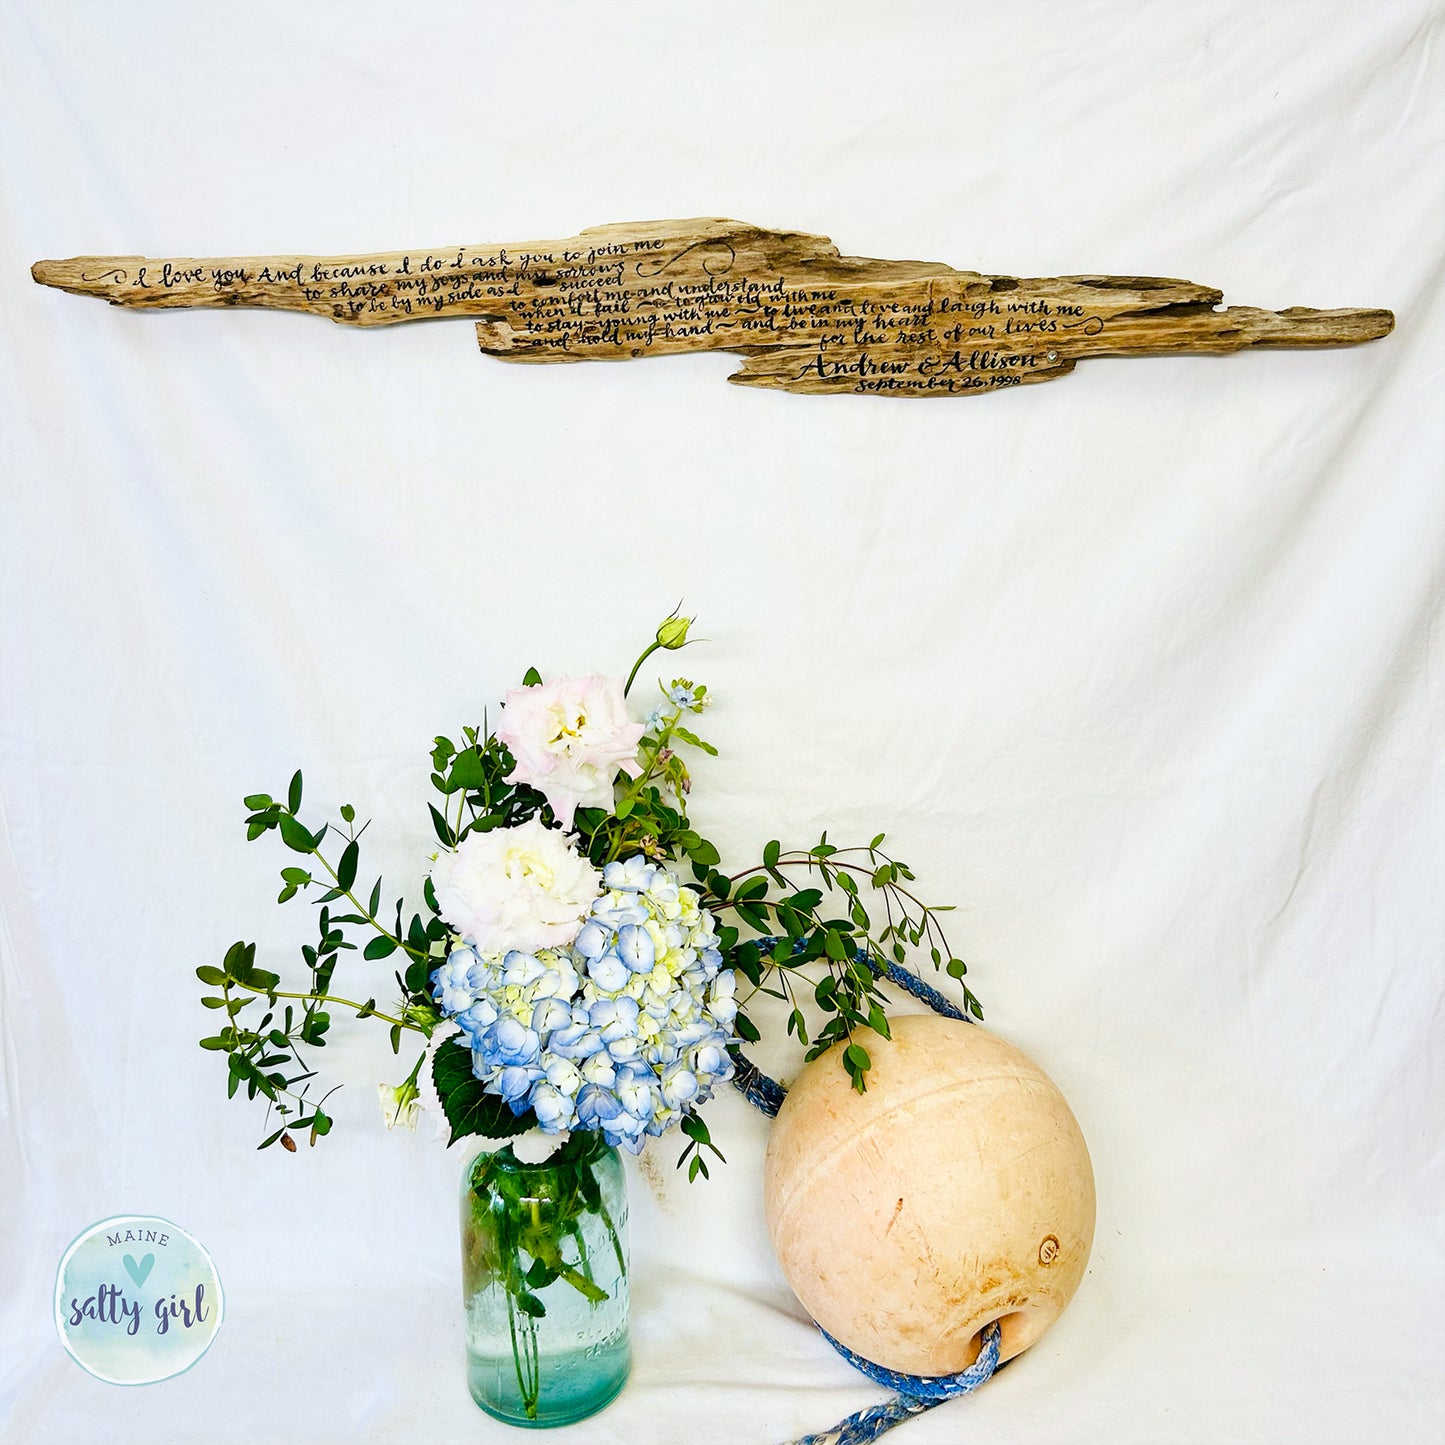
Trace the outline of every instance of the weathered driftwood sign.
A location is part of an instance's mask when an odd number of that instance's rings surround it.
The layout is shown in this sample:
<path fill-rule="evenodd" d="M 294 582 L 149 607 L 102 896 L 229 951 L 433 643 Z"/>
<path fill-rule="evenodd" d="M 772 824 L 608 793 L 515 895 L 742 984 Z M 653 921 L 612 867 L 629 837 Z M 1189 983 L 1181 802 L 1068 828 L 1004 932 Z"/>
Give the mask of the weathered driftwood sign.
<path fill-rule="evenodd" d="M 1230 352 L 1251 347 L 1347 346 L 1386 335 L 1395 321 L 1390 311 L 1222 308 L 1220 291 L 1181 280 L 1090 275 L 1026 279 L 957 271 L 941 263 L 843 257 L 825 237 L 763 229 L 723 218 L 602 226 L 566 240 L 461 246 L 360 256 L 157 259 L 112 256 L 38 262 L 31 273 L 41 283 L 135 308 L 252 306 L 304 311 L 361 327 L 440 317 L 473 317 L 482 351 L 515 363 L 617 360 L 690 351 L 729 351 L 745 358 L 732 382 L 802 393 L 869 393 L 905 397 L 963 395 L 1055 379 L 1087 357 Z"/>

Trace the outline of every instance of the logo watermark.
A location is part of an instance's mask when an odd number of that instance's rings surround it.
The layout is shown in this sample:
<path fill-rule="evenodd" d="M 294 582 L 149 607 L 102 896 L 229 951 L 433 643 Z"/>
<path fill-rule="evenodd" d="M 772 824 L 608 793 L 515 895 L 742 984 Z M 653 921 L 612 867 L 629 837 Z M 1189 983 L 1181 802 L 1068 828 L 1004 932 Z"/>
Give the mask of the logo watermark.
<path fill-rule="evenodd" d="M 148 1384 L 170 1378 L 188 1369 L 206 1352 L 220 1327 L 224 1305 L 223 1291 L 211 1256 L 196 1238 L 172 1222 L 155 1216 L 121 1215 L 95 1223 L 75 1239 L 60 1260 L 55 1289 L 55 1320 L 65 1350 L 89 1373 L 106 1382 L 124 1385 Z"/>

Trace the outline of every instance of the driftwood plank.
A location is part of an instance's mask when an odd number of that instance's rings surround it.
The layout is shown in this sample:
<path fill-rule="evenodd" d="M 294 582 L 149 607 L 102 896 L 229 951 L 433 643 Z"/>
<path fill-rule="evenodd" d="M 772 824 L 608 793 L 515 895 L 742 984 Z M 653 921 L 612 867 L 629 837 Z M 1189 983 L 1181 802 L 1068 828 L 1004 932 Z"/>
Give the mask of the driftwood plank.
<path fill-rule="evenodd" d="M 733 382 L 802 393 L 870 393 L 907 397 L 964 395 L 1055 379 L 1088 357 L 1229 352 L 1251 347 L 1325 347 L 1350 345 L 1384 336 L 1395 324 L 1390 311 L 1224 308 L 1218 290 L 1177 279 L 1095 276 L 1018 278 L 959 271 L 940 263 L 844 257 L 826 238 L 716 218 L 602 226 L 565 240 L 461 246 L 357 256 L 283 256 L 206 259 L 107 256 L 36 262 L 31 274 L 41 284 L 139 309 L 255 307 L 304 311 L 357 327 L 450 317 L 473 317 L 481 351 L 505 361 L 539 363 L 618 360 L 698 350 L 742 354 Z"/>

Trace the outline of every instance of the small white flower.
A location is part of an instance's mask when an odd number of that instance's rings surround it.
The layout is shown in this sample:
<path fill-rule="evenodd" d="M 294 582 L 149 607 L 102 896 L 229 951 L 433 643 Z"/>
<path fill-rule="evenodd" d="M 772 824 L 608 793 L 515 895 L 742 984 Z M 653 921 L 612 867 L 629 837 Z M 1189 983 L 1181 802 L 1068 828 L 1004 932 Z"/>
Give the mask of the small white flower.
<path fill-rule="evenodd" d="M 547 1062 L 545 1073 L 548 1082 L 558 1093 L 573 1098 L 580 1089 L 583 1081 L 581 1072 L 573 1061 L 560 1057 L 554 1057 Z"/>
<path fill-rule="evenodd" d="M 407 1084 L 397 1087 L 379 1084 L 378 1089 L 379 1102 L 385 1127 L 389 1130 L 400 1127 L 414 1130 L 421 1115 L 422 1109 L 414 1086 Z"/>

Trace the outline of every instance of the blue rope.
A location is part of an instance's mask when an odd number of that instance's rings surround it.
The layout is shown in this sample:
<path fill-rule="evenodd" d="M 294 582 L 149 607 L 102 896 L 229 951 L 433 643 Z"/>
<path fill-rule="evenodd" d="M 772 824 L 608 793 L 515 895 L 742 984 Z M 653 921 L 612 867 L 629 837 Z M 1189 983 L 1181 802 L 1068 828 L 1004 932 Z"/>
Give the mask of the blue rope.
<path fill-rule="evenodd" d="M 844 1359 L 869 1378 L 896 1392 L 892 1400 L 854 1413 L 826 1432 L 805 1436 L 790 1445 L 870 1445 L 895 1426 L 946 1401 L 970 1393 L 994 1374 L 999 1364 L 1001 1332 L 997 1321 L 990 1322 L 982 1331 L 982 1349 L 974 1364 L 957 1374 L 942 1376 L 915 1376 L 889 1370 L 857 1355 L 817 1325 L 820 1333 Z M 970 1023 L 968 1015 L 911 971 L 893 962 L 882 966 L 863 949 L 854 956 L 880 978 L 887 978 L 941 1015 Z M 770 1117 L 776 1116 L 786 1096 L 786 1089 L 735 1048 L 732 1053 L 735 1064 L 733 1083 L 754 1106 Z M 779 940 L 767 938 L 756 940 L 763 949 L 771 948 Z"/>
<path fill-rule="evenodd" d="M 735 1087 L 743 1092 L 748 1101 L 769 1117 L 776 1117 L 786 1096 L 786 1089 L 775 1080 L 763 1074 L 755 1064 L 738 1050 L 733 1050 L 735 1069 L 732 1081 Z"/>
<path fill-rule="evenodd" d="M 960 1021 L 971 1022 L 967 1014 L 915 974 L 898 964 L 889 962 L 883 970 L 881 976 L 896 984 L 940 1014 Z M 876 960 L 860 951 L 860 956 L 877 976 L 879 972 Z"/>
<path fill-rule="evenodd" d="M 891 1400 L 855 1413 L 824 1433 L 804 1436 L 790 1445 L 869 1445 L 901 1422 L 976 1389 L 995 1373 L 1000 1359 L 1001 1331 L 997 1321 L 992 1321 L 982 1330 L 982 1350 L 972 1366 L 954 1375 L 930 1377 L 906 1375 L 885 1369 L 860 1357 L 818 1327 L 819 1331 L 850 1364 L 878 1383 L 898 1392 Z"/>

